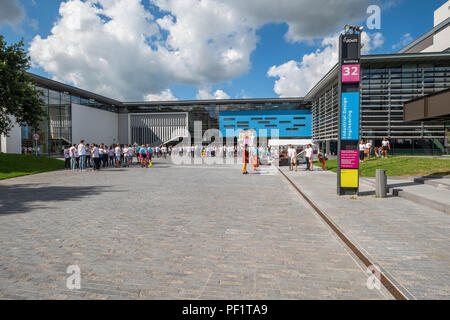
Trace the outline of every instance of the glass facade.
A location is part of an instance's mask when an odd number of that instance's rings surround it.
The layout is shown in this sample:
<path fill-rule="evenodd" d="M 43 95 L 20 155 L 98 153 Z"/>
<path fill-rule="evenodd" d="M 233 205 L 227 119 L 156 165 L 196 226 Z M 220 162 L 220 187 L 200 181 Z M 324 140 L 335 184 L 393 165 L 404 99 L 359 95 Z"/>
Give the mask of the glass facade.
<path fill-rule="evenodd" d="M 360 90 L 361 96 L 361 128 L 360 133 L 362 139 L 369 140 L 376 146 L 380 145 L 382 138 L 386 137 L 390 140 L 393 154 L 437 155 L 446 154 L 444 143 L 444 121 L 426 122 L 403 122 L 403 103 L 412 99 L 445 89 L 450 87 L 450 61 L 427 63 L 408 63 L 396 64 L 387 60 L 385 63 L 369 64 L 362 63 L 362 77 Z M 332 140 L 334 144 L 337 139 L 338 97 L 337 79 L 314 97 L 312 103 L 313 125 L 313 139 L 320 142 Z"/>
<path fill-rule="evenodd" d="M 67 92 L 53 90 L 40 85 L 35 88 L 42 92 L 45 106 L 45 110 L 48 114 L 48 118 L 40 123 L 38 128 L 35 132 L 27 126 L 22 127 L 22 153 L 36 154 L 36 149 L 39 155 L 54 156 L 62 154 L 64 147 L 72 144 L 72 103 L 114 112 L 119 112 L 119 107 L 102 103 L 96 100 L 71 94 Z M 41 138 L 36 142 L 33 140 L 33 136 L 36 132 Z"/>
<path fill-rule="evenodd" d="M 144 103 L 140 104 L 131 104 L 123 103 L 129 113 L 141 113 L 164 112 L 189 112 L 189 130 L 192 137 L 194 137 L 194 121 L 202 121 L 202 131 L 203 135 L 208 129 L 220 129 L 219 122 L 220 113 L 227 111 L 253 111 L 276 110 L 295 110 L 310 109 L 300 98 L 299 100 L 286 102 L 281 99 L 273 99 L 261 103 L 259 102 L 250 102 L 243 100 L 238 100 L 227 103 L 220 103 L 202 104 L 193 102 L 191 103 L 175 103 L 172 105 L 167 104 L 161 105 L 155 104 L 149 105 Z"/>

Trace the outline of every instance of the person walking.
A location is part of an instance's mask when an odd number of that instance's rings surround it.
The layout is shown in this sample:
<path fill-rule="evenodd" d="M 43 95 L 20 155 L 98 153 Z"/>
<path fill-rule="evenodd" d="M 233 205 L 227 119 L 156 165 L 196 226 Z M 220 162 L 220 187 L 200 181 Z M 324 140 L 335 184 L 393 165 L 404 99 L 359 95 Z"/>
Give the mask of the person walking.
<path fill-rule="evenodd" d="M 326 154 L 322 151 L 324 150 L 320 150 L 318 154 L 318 159 L 321 164 L 323 172 L 324 171 L 326 170 L 325 167 L 325 163 L 327 159 Z"/>
<path fill-rule="evenodd" d="M 248 174 L 247 167 L 248 162 L 249 164 L 249 154 L 248 145 L 245 145 L 243 152 L 243 174 Z"/>

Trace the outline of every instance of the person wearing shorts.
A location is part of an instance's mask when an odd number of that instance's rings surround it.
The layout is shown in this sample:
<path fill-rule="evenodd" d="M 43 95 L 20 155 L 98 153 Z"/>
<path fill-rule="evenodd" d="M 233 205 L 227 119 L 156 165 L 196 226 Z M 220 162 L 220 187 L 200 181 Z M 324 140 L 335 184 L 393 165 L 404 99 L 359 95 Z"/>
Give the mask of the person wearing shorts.
<path fill-rule="evenodd" d="M 140 150 L 139 152 L 141 167 L 145 167 L 146 165 L 147 154 L 147 150 L 145 146 L 143 145 L 142 145 Z"/>
<path fill-rule="evenodd" d="M 388 158 L 388 150 L 390 150 L 390 144 L 386 137 L 385 137 L 382 142 L 382 151 L 383 157 Z"/>

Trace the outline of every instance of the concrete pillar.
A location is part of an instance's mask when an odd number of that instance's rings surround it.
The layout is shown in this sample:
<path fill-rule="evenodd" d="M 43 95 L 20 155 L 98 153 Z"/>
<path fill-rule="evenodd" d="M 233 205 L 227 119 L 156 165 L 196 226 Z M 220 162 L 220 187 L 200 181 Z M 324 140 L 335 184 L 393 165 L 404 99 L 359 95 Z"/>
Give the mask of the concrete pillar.
<path fill-rule="evenodd" d="M 387 181 L 386 170 L 378 169 L 376 171 L 376 196 L 378 197 L 385 198 L 387 195 Z"/>
<path fill-rule="evenodd" d="M 330 141 L 328 140 L 324 143 L 326 144 L 325 151 L 326 154 L 330 154 L 331 152 Z"/>

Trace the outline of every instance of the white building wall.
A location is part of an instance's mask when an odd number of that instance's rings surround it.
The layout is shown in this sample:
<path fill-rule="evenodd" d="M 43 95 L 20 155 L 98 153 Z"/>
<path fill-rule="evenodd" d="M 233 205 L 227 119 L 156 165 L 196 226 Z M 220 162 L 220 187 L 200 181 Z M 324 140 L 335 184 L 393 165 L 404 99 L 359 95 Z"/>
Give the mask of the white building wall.
<path fill-rule="evenodd" d="M 82 140 L 89 144 L 96 143 L 98 144 L 103 143 L 109 145 L 118 143 L 119 139 L 118 126 L 118 114 L 111 112 L 90 107 L 88 107 L 76 104 L 72 104 L 72 139 L 73 143 L 78 143 Z"/>
<path fill-rule="evenodd" d="M 434 12 L 434 27 L 435 27 L 439 24 L 445 20 L 449 17 L 450 17 L 450 0 L 449 0 L 445 3 L 439 8 Z"/>
<path fill-rule="evenodd" d="M 15 124 L 11 130 L 8 136 L 1 135 L 0 152 L 7 153 L 19 154 L 21 153 L 22 145 L 22 134 L 20 125 L 15 122 L 15 118 L 13 117 L 12 116 L 12 120 Z"/>
<path fill-rule="evenodd" d="M 432 45 L 421 52 L 442 52 L 450 47 L 450 26 L 448 26 L 433 36 L 433 45 Z M 439 24 L 445 20 L 450 17 L 450 0 L 447 2 L 434 12 L 434 25 L 435 27 Z"/>

